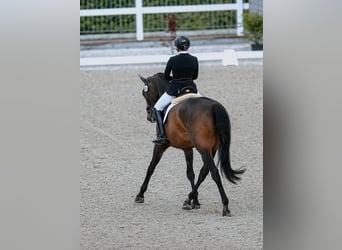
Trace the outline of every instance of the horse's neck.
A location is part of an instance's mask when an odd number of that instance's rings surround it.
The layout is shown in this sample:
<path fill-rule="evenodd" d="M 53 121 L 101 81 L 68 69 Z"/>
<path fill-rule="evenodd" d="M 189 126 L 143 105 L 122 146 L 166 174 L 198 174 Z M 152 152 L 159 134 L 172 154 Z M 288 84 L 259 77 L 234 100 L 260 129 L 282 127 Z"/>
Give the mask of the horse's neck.
<path fill-rule="evenodd" d="M 158 73 L 154 75 L 153 83 L 157 89 L 158 91 L 159 96 L 163 95 L 167 89 L 169 85 L 169 81 L 164 78 L 164 74 L 162 73 Z"/>
<path fill-rule="evenodd" d="M 159 96 L 161 96 L 166 92 L 166 88 L 165 90 L 163 89 L 158 89 Z"/>
<path fill-rule="evenodd" d="M 166 91 L 168 87 L 168 85 L 161 83 L 157 85 L 158 92 L 159 96 L 163 95 Z"/>

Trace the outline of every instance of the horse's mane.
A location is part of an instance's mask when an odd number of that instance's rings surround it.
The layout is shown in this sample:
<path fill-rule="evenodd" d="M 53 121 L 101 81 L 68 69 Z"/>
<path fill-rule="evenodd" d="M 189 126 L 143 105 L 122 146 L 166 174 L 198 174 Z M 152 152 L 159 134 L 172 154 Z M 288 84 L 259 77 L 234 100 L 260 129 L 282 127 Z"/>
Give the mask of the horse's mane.
<path fill-rule="evenodd" d="M 160 72 L 156 73 L 152 76 L 148 77 L 148 79 L 149 79 L 153 82 L 158 82 L 158 83 L 162 81 L 167 81 L 165 78 L 164 73 Z"/>
<path fill-rule="evenodd" d="M 165 78 L 164 73 L 160 72 L 156 73 L 153 75 L 153 76 L 161 78 Z"/>
<path fill-rule="evenodd" d="M 156 85 L 158 89 L 158 91 L 160 95 L 165 92 L 169 84 L 169 82 L 170 81 L 166 80 L 164 73 L 160 72 L 159 72 L 157 73 L 156 73 L 151 77 L 150 78 L 154 85 Z"/>

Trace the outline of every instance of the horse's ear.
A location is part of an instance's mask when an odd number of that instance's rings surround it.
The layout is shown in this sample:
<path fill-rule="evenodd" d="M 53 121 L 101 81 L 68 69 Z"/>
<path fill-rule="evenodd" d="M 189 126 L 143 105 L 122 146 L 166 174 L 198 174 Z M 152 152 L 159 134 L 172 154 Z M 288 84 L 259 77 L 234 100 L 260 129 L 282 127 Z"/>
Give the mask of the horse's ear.
<path fill-rule="evenodd" d="M 140 79 L 145 83 L 143 84 L 147 84 L 147 79 L 143 77 L 139 74 Z"/>

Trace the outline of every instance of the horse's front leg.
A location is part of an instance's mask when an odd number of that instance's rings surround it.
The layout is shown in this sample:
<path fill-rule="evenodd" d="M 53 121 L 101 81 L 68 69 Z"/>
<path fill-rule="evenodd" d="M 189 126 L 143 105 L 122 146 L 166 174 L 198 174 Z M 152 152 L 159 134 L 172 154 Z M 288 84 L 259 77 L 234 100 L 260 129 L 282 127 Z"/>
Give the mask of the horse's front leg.
<path fill-rule="evenodd" d="M 199 208 L 198 195 L 197 190 L 195 190 L 195 182 L 194 184 L 195 175 L 193 169 L 193 149 L 183 149 L 185 156 L 186 161 L 187 169 L 186 173 L 191 185 L 192 190 L 191 193 L 190 192 L 188 199 L 185 200 L 183 204 L 183 209 L 188 210 L 190 210 L 194 208 Z M 193 199 L 193 205 L 192 202 L 191 202 Z M 193 195 L 190 196 L 190 193 L 191 194 Z"/>
<path fill-rule="evenodd" d="M 198 191 L 197 191 L 202 182 L 204 181 L 209 172 L 209 168 L 205 165 L 203 165 L 200 171 L 197 182 L 195 185 L 195 186 L 191 192 L 189 194 L 189 198 L 183 203 L 191 204 L 191 200 L 193 200 L 192 204 L 192 208 L 198 209 L 200 208 L 200 204 L 198 200 Z M 213 156 L 215 156 L 216 152 L 217 151 L 213 151 Z"/>
<path fill-rule="evenodd" d="M 198 200 L 198 191 L 197 191 L 202 182 L 204 181 L 209 172 L 209 169 L 204 165 L 203 165 L 200 171 L 197 182 L 192 192 L 190 192 L 189 197 L 190 200 L 193 200 L 192 207 L 197 209 L 200 208 L 200 204 Z"/>
<path fill-rule="evenodd" d="M 144 194 L 147 189 L 148 184 L 153 173 L 157 164 L 158 164 L 163 154 L 168 147 L 169 146 L 159 145 L 155 144 L 157 145 L 154 146 L 152 159 L 147 170 L 146 176 L 142 185 L 139 192 L 136 197 L 135 200 L 136 203 L 143 203 L 144 201 Z"/>

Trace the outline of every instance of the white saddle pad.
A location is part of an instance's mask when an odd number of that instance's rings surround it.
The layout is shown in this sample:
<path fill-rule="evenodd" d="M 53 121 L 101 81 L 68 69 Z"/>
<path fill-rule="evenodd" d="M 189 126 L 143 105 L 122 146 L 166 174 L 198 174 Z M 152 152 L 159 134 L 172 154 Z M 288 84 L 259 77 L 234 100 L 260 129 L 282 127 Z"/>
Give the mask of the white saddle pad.
<path fill-rule="evenodd" d="M 198 93 L 188 93 L 190 94 L 186 94 L 178 97 L 172 100 L 170 105 L 168 106 L 164 116 L 164 118 L 163 122 L 165 123 L 169 112 L 173 107 L 185 100 L 191 98 L 197 98 L 202 96 Z"/>

